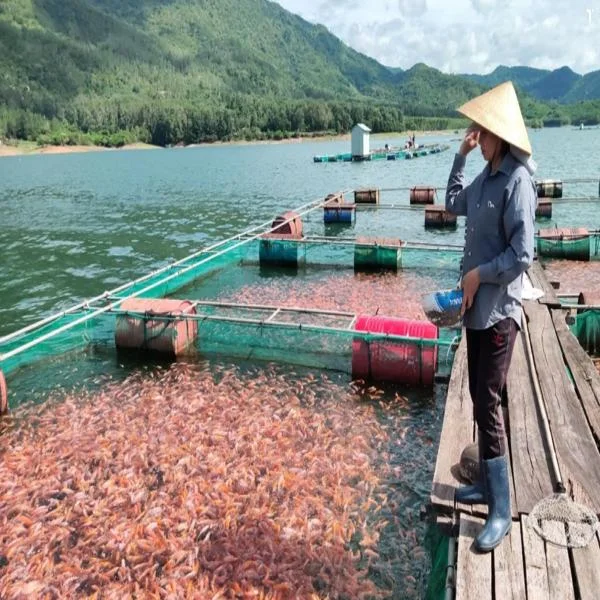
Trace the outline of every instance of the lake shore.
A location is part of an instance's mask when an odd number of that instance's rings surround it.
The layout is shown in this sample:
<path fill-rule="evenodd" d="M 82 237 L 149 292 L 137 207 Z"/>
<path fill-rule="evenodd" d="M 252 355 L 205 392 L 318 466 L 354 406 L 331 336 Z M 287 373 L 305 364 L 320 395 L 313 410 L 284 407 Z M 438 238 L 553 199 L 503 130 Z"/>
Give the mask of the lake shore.
<path fill-rule="evenodd" d="M 46 154 L 66 154 L 88 152 L 127 150 L 159 149 L 158 146 L 142 143 L 129 144 L 119 148 L 108 148 L 100 146 L 86 145 L 50 145 L 40 146 L 33 142 L 19 141 L 12 140 L 7 143 L 0 144 L 0 157 L 33 155 Z"/>
<path fill-rule="evenodd" d="M 127 145 L 117 148 L 109 148 L 101 146 L 85 145 L 50 145 L 40 146 L 33 142 L 17 140 L 10 140 L 6 143 L 0 143 L 0 157 L 35 155 L 44 154 L 67 154 L 89 152 L 132 150 L 165 150 L 162 147 L 141 142 Z M 192 144 L 186 146 L 182 145 L 172 147 L 176 149 L 182 149 L 198 147 L 231 146 L 239 146 L 298 143 L 346 141 L 350 141 L 351 135 L 347 134 L 316 136 L 304 136 L 279 140 L 241 140 Z M 388 138 L 407 137 L 414 133 L 418 143 L 420 138 L 442 135 L 452 135 L 457 130 L 428 130 L 426 131 L 415 131 L 380 133 L 371 135 L 371 140 L 383 143 Z"/>

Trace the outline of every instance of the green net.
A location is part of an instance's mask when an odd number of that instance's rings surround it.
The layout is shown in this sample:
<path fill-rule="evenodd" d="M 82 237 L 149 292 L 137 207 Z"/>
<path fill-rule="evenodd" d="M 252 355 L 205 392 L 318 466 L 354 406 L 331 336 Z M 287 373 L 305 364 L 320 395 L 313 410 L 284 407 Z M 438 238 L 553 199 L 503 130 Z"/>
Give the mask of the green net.
<path fill-rule="evenodd" d="M 332 238 L 311 238 L 297 241 L 273 239 L 252 241 L 245 248 L 243 262 L 249 264 L 261 263 L 312 266 L 331 266 L 361 269 L 385 269 L 446 268 L 458 271 L 462 254 L 462 249 L 445 246 L 397 246 L 382 244 L 377 245 L 367 242 L 359 242 L 345 238 L 336 239 Z"/>
<path fill-rule="evenodd" d="M 261 263 L 261 246 L 263 239 L 237 239 L 221 245 L 216 249 L 203 252 L 93 300 L 82 307 L 77 307 L 18 334 L 0 339 L 0 368 L 6 375 L 18 368 L 55 355 L 88 348 L 91 343 L 114 345 L 115 324 L 113 311 L 120 309 L 121 301 L 128 297 L 161 298 L 170 296 L 193 284 L 197 288 L 202 285 L 203 278 L 221 279 L 219 272 L 230 271 L 232 266 L 249 263 Z M 316 323 L 307 322 L 305 317 L 289 326 L 265 327 L 260 322 L 266 320 L 273 309 L 262 315 L 255 311 L 246 316 L 236 307 L 233 317 L 220 310 L 218 322 L 209 318 L 199 321 L 198 353 L 225 353 L 231 356 L 272 360 L 313 367 L 349 371 L 352 363 L 352 342 L 358 338 L 376 342 L 381 339 L 353 331 L 347 325 L 324 320 L 323 314 Z M 442 269 L 447 274 L 458 270 L 460 253 L 451 248 L 419 247 L 379 247 L 373 255 L 359 257 L 358 262 L 373 259 L 375 268 L 431 269 Z M 302 243 L 282 241 L 277 249 L 288 259 L 306 265 L 323 265 L 356 268 L 358 251 L 354 240 L 343 238 L 335 242 L 317 239 Z M 406 361 L 421 365 L 423 348 L 440 345 L 443 349 L 436 360 L 442 366 L 451 364 L 451 344 L 443 340 L 435 342 L 411 338 L 397 341 L 396 348 L 376 347 L 378 353 L 395 362 L 404 352 Z M 201 312 L 210 317 L 212 310 L 204 305 Z"/>
<path fill-rule="evenodd" d="M 449 538 L 443 534 L 435 524 L 429 524 L 425 538 L 425 545 L 431 558 L 431 568 L 425 598 L 428 600 L 441 600 L 445 598 L 447 569 L 448 563 L 448 548 Z"/>
<path fill-rule="evenodd" d="M 578 340 L 581 345 L 588 353 L 596 355 L 600 354 L 600 310 L 596 309 L 588 309 L 576 315 L 574 324 L 571 325 L 571 330 Z"/>
<path fill-rule="evenodd" d="M 64 315 L 45 325 L 35 329 L 23 335 L 0 344 L 0 354 L 9 356 L 0 360 L 0 370 L 7 374 L 19 367 L 46 358 L 74 350 L 85 348 L 89 342 L 88 332 L 94 330 L 94 324 L 92 320 L 86 319 L 82 320 L 85 315 L 78 313 Z M 11 356 L 9 353 L 19 351 L 19 352 Z"/>
<path fill-rule="evenodd" d="M 362 369 L 371 372 L 389 373 L 414 384 L 432 384 L 434 375 L 447 376 L 450 371 L 457 340 L 455 330 L 440 330 L 440 338 L 433 339 L 356 331 L 352 328 L 352 316 L 314 312 L 305 313 L 291 310 L 275 311 L 271 308 L 249 308 L 204 304 L 197 307 L 198 315 L 186 319 L 197 324 L 197 336 L 193 346 L 185 353 L 189 356 L 222 355 L 249 360 L 264 360 L 351 373 L 359 360 Z M 169 336 L 177 335 L 173 328 L 167 327 L 174 321 L 168 317 L 113 310 L 92 317 L 93 308 L 81 310 L 46 327 L 46 333 L 51 333 L 53 329 L 74 323 L 89 316 L 87 320 L 2 361 L 1 368 L 7 374 L 15 369 L 61 353 L 87 350 L 91 347 L 115 348 L 116 319 L 139 319 L 149 331 L 147 339 L 152 340 L 158 330 L 160 335 Z M 39 332 L 35 331 L 28 335 L 29 341 L 35 341 Z M 12 348 L 19 348 L 23 339 L 11 343 Z"/>
<path fill-rule="evenodd" d="M 167 270 L 145 280 L 124 288 L 114 295 L 117 298 L 124 298 L 134 295 L 143 298 L 161 298 L 173 294 L 185 286 L 219 270 L 239 263 L 245 259 L 252 250 L 249 244 L 240 245 L 239 240 L 220 247 L 217 251 L 202 253 L 198 256 L 185 260 L 173 267 L 169 267 Z"/>
<path fill-rule="evenodd" d="M 590 254 L 590 258 L 596 260 L 600 257 L 600 235 L 596 234 L 591 236 Z"/>
<path fill-rule="evenodd" d="M 198 281 L 224 268 L 240 262 L 247 251 L 246 245 L 240 246 L 233 242 L 226 246 L 221 247 L 218 251 L 203 253 L 183 261 L 158 273 L 121 288 L 116 292 L 93 301 L 83 310 L 66 311 L 49 322 L 44 323 L 7 340 L 0 340 L 0 370 L 7 374 L 16 368 L 55 355 L 87 347 L 91 340 L 101 337 L 107 328 L 106 320 L 101 317 L 112 304 L 118 309 L 121 299 L 135 295 L 142 298 L 161 298 L 174 293 L 193 281 Z M 114 316 L 111 320 L 111 336 L 114 336 Z"/>

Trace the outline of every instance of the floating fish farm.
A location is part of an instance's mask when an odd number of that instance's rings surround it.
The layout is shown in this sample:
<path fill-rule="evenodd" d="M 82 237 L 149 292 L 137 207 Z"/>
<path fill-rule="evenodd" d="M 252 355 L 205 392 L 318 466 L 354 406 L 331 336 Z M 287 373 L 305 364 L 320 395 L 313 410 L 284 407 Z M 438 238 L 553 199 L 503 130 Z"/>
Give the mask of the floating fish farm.
<path fill-rule="evenodd" d="M 3 459 L 0 463 L 0 597 L 76 597 L 323 598 L 420 598 L 434 579 L 444 588 L 448 547 L 437 536 L 426 541 L 419 511 L 431 485 L 426 471 L 432 464 L 445 388 L 461 333 L 460 328 L 438 328 L 424 319 L 420 294 L 457 285 L 463 245 L 442 242 L 460 223 L 445 210 L 438 186 L 341 190 L 298 206 L 130 282 L 93 297 L 0 338 L 0 433 L 3 437 Z M 550 227 L 552 204 L 600 201 L 589 194 L 562 198 L 563 181 L 539 181 L 536 249 L 552 280 L 560 281 L 559 298 L 582 345 L 591 353 L 600 352 L 600 286 L 590 274 L 599 262 L 597 229 Z M 410 211 L 422 217 L 424 236 L 411 240 L 400 237 L 401 226 L 384 217 L 395 211 Z"/>
<path fill-rule="evenodd" d="M 440 153 L 446 150 L 450 147 L 444 144 L 433 144 L 431 145 L 425 145 L 412 149 L 401 149 L 373 151 L 365 155 L 353 155 L 351 152 L 347 153 L 316 155 L 313 158 L 313 162 L 318 163 L 344 162 L 358 162 L 382 160 L 394 161 L 395 160 L 407 160 Z"/>
<path fill-rule="evenodd" d="M 283 267 L 286 271 L 316 267 L 346 268 L 351 273 L 387 272 L 396 274 L 426 266 L 444 269 L 443 284 L 457 276 L 461 247 L 387 238 L 311 235 L 304 229 L 303 220 L 318 215 L 323 224 L 356 222 L 357 207 L 362 219 L 368 219 L 370 214 L 358 207 L 391 208 L 379 204 L 379 189 L 354 191 L 355 202 L 347 203 L 343 192 L 330 195 L 284 213 L 269 222 L 212 245 L 155 272 L 97 296 L 0 339 L 0 370 L 8 380 L 20 368 L 59 353 L 92 345 L 125 349 L 147 350 L 177 357 L 189 352 L 215 353 L 295 363 L 307 366 L 340 370 L 361 378 L 431 386 L 439 366 L 450 361 L 454 335 L 441 335 L 433 325 L 421 320 L 397 318 L 383 314 L 372 315 L 307 306 L 292 306 L 270 302 L 226 302 L 203 298 L 201 281 L 216 273 L 252 265 L 265 269 Z M 417 187 L 410 190 L 411 204 L 421 204 L 434 199 L 435 189 Z M 418 293 L 413 300 L 413 314 L 419 302 Z M 447 348 L 449 352 L 438 353 L 440 347 Z"/>

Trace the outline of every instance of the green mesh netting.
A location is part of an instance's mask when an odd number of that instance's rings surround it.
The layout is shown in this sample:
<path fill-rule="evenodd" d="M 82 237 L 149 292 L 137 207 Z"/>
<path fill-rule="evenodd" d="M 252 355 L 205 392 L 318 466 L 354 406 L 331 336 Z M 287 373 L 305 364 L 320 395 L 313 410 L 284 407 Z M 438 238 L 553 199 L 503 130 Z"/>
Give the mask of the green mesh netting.
<path fill-rule="evenodd" d="M 140 282 L 127 287 L 118 292 L 115 296 L 119 298 L 125 298 L 135 294 L 142 298 L 161 298 L 174 293 L 186 285 L 220 269 L 240 262 L 246 258 L 251 251 L 250 244 L 239 246 L 237 241 L 224 246 L 213 252 L 208 252 L 182 262 L 175 267 L 171 267 L 164 272 Z"/>
<path fill-rule="evenodd" d="M 449 538 L 441 533 L 440 528 L 430 523 L 425 538 L 425 545 L 431 558 L 431 568 L 425 598 L 428 600 L 442 600 L 445 598 L 448 555 L 448 546 Z"/>
<path fill-rule="evenodd" d="M 361 350 L 369 352 L 374 368 L 391 371 L 405 370 L 412 382 L 431 384 L 431 368 L 439 376 L 447 376 L 450 372 L 456 344 L 456 330 L 441 330 L 439 339 L 422 339 L 417 337 L 393 336 L 352 330 L 349 318 L 335 315 L 281 313 L 274 324 L 265 322 L 274 311 L 266 309 L 243 310 L 237 307 L 201 306 L 196 320 L 198 329 L 196 342 L 189 350 L 188 355 L 222 355 L 249 360 L 265 360 L 352 373 L 357 342 L 365 342 Z M 15 369 L 68 351 L 85 350 L 95 346 L 115 349 L 116 320 L 130 316 L 144 318 L 142 314 L 111 312 L 96 316 L 73 328 L 0 363 L 0 367 L 7 374 Z M 69 316 L 74 320 L 91 313 L 91 308 Z M 169 317 L 152 316 L 151 321 L 169 323 Z M 51 326 L 61 325 L 66 323 L 62 320 Z"/>
<path fill-rule="evenodd" d="M 0 353 L 4 355 L 19 348 L 25 347 L 24 351 L 0 361 L 0 369 L 6 375 L 18 367 L 73 350 L 85 348 L 89 342 L 88 332 L 94 329 L 94 321 L 86 319 L 84 322 L 71 326 L 70 325 L 81 319 L 84 315 L 80 312 L 60 317 L 50 323 L 0 345 Z M 63 332 L 54 334 L 64 327 L 70 327 Z M 42 340 L 46 336 L 51 336 L 46 340 Z M 28 348 L 28 344 L 35 344 Z"/>
<path fill-rule="evenodd" d="M 73 350 L 86 348 L 92 342 L 111 343 L 115 332 L 114 315 L 105 315 L 104 309 L 119 309 L 121 300 L 134 294 L 142 298 L 162 298 L 173 294 L 182 288 L 227 267 L 246 262 L 260 262 L 260 239 L 242 242 L 235 240 L 210 252 L 203 252 L 178 264 L 92 302 L 84 310 L 72 311 L 7 341 L 0 341 L 0 369 L 6 374 L 21 366 Z M 347 331 L 342 334 L 324 329 L 300 329 L 291 333 L 292 329 L 262 328 L 251 323 L 229 322 L 225 319 L 219 322 L 207 321 L 200 323 L 199 351 L 274 360 L 322 368 L 349 370 L 353 331 Z M 356 263 L 355 244 L 348 240 L 340 240 L 339 244 L 317 241 L 300 244 L 283 241 L 283 252 L 297 254 L 299 262 L 316 265 L 320 264 L 353 267 Z M 399 268 L 458 268 L 460 253 L 450 249 L 420 248 L 416 247 L 385 251 L 376 256 L 386 263 L 378 266 L 385 267 L 396 261 Z M 442 343 L 446 357 L 438 362 L 442 365 L 451 364 L 451 352 L 447 351 L 448 344 Z"/>
<path fill-rule="evenodd" d="M 600 256 L 600 235 L 596 234 L 591 236 L 590 259 L 598 259 Z"/>
<path fill-rule="evenodd" d="M 421 247 L 404 247 L 370 246 L 345 239 L 336 240 L 331 238 L 327 240 L 292 241 L 280 240 L 253 241 L 249 245 L 242 261 L 253 264 L 259 262 L 272 262 L 272 264 L 296 264 L 309 266 L 328 265 L 351 268 L 409 269 L 426 267 L 431 268 L 445 268 L 458 270 L 463 250 L 442 247 L 438 248 L 427 246 Z"/>
<path fill-rule="evenodd" d="M 0 359 L 0 370 L 7 374 L 20 366 L 59 354 L 85 347 L 108 327 L 106 321 L 102 316 L 91 317 L 92 313 L 115 303 L 118 309 L 119 301 L 136 293 L 142 298 L 161 298 L 173 293 L 191 282 L 213 273 L 218 270 L 241 261 L 247 252 L 246 245 L 233 248 L 223 247 L 212 253 L 200 254 L 162 272 L 119 290 L 111 298 L 103 298 L 91 304 L 87 310 L 71 312 L 58 317 L 50 322 L 4 342 L 0 341 L 0 355 L 9 357 Z M 114 317 L 109 318 L 112 337 L 114 335 Z M 9 354 L 20 348 L 24 350 L 13 356 Z M 216 254 L 223 249 L 227 250 L 222 254 Z M 74 325 L 78 320 L 83 322 Z"/>
<path fill-rule="evenodd" d="M 594 309 L 588 309 L 576 315 L 574 324 L 571 326 L 571 330 L 578 340 L 581 345 L 588 353 L 597 355 L 600 354 L 600 310 Z"/>

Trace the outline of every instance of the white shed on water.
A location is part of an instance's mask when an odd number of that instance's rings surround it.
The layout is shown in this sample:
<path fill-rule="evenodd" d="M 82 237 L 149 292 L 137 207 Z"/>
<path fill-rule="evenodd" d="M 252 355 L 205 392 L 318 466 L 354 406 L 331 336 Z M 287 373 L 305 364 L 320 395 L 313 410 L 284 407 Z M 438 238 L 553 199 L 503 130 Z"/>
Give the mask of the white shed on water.
<path fill-rule="evenodd" d="M 370 134 L 371 130 L 365 124 L 360 123 L 353 126 L 351 137 L 351 150 L 352 158 L 360 160 L 370 155 Z"/>

